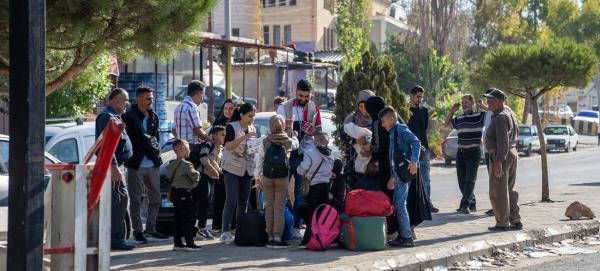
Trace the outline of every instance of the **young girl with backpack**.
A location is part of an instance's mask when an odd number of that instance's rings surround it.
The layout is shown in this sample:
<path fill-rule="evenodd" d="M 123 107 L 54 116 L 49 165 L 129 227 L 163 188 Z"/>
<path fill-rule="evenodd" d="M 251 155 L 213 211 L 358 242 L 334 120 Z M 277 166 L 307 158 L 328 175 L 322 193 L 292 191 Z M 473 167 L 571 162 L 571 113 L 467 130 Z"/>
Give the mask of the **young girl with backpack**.
<path fill-rule="evenodd" d="M 290 138 L 285 131 L 285 120 L 280 115 L 275 115 L 270 118 L 269 126 L 270 132 L 263 141 L 263 147 L 258 156 L 256 170 L 255 174 L 258 186 L 261 186 L 265 196 L 265 207 L 266 229 L 269 240 L 267 244 L 267 248 L 285 248 L 290 246 L 286 242 L 281 239 L 285 223 L 284 218 L 284 204 L 287 198 L 287 192 L 289 176 L 289 155 L 291 151 L 298 148 L 298 140 L 295 138 Z"/>
<path fill-rule="evenodd" d="M 332 175 L 333 164 L 334 160 L 331 157 L 331 151 L 327 146 L 329 142 L 328 136 L 321 132 L 317 132 L 314 136 L 314 145 L 305 150 L 303 160 L 297 169 L 297 173 L 305 177 L 302 185 L 307 203 L 299 208 L 299 214 L 306 223 L 307 226 L 301 246 L 306 245 L 310 239 L 311 235 L 311 222 L 314 211 L 322 204 L 326 204 L 329 200 L 330 186 L 330 179 Z M 306 194 L 306 189 L 309 192 Z"/>

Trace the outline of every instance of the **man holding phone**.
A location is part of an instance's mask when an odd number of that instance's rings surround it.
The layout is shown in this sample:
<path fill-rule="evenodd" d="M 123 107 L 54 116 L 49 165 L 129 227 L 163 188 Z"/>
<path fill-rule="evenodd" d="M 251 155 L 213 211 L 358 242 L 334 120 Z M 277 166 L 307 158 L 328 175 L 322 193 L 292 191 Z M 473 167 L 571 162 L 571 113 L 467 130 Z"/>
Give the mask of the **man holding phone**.
<path fill-rule="evenodd" d="M 312 86 L 307 80 L 303 79 L 297 82 L 296 97 L 281 104 L 277 109 L 277 114 L 283 116 L 286 122 L 286 130 L 289 136 L 297 136 L 300 143 L 300 149 L 292 151 L 289 161 L 290 170 L 290 174 L 294 179 L 294 210 L 296 214 L 298 207 L 305 203 L 304 196 L 301 187 L 303 177 L 296 173 L 296 169 L 303 159 L 303 149 L 308 145 L 313 144 L 312 135 L 321 130 L 321 119 L 319 109 L 315 102 L 311 100 L 312 96 Z M 300 225 L 298 215 L 296 220 L 294 233 L 295 237 L 302 237 L 298 230 Z"/>

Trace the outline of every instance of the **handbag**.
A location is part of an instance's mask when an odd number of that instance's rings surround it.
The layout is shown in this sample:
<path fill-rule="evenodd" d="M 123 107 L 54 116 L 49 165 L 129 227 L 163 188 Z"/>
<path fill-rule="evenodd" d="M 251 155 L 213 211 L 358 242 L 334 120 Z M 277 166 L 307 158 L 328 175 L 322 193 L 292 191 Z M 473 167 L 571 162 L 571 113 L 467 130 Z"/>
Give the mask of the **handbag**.
<path fill-rule="evenodd" d="M 408 167 L 410 162 L 407 160 L 399 149 L 397 142 L 398 132 L 397 130 L 393 142 L 394 154 L 394 169 L 399 178 L 404 182 L 409 182 L 416 178 L 416 174 L 411 174 Z"/>
<path fill-rule="evenodd" d="M 310 188 L 310 184 L 313 179 L 320 169 L 324 161 L 323 157 L 319 165 L 315 171 L 314 172 L 311 178 L 309 179 L 305 176 L 303 177 L 302 182 L 302 194 L 306 197 L 309 193 Z"/>

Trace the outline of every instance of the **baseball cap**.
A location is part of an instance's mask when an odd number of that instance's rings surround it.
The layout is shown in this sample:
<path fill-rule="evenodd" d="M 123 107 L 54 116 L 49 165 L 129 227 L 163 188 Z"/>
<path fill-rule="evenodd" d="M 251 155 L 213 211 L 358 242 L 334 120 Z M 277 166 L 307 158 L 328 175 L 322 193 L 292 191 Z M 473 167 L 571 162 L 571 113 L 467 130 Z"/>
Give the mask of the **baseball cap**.
<path fill-rule="evenodd" d="M 492 88 L 485 92 L 487 93 L 482 96 L 489 99 L 495 98 L 503 101 L 505 101 L 507 97 L 504 92 L 498 89 Z"/>

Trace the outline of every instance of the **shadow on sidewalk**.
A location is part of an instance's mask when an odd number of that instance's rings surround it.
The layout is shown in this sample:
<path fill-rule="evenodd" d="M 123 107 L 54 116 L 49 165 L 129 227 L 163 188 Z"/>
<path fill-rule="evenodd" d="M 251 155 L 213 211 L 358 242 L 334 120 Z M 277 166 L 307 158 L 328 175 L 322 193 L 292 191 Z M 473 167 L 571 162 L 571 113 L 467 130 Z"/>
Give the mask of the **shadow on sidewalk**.
<path fill-rule="evenodd" d="M 444 237 L 440 238 L 423 240 L 421 241 L 418 240 L 415 242 L 417 246 L 425 246 L 447 242 L 464 239 L 477 236 L 481 236 L 490 234 L 494 234 L 494 232 L 487 231 L 486 229 L 482 229 L 482 232 L 478 232 L 463 234 Z"/>
<path fill-rule="evenodd" d="M 417 227 L 422 228 L 434 227 L 452 223 L 459 223 L 478 220 L 490 217 L 484 214 L 473 214 L 467 215 L 454 212 L 456 213 L 442 213 L 434 214 L 432 221 L 426 221 L 422 224 Z"/>
<path fill-rule="evenodd" d="M 600 182 L 591 182 L 587 183 L 582 183 L 570 184 L 570 186 L 592 186 L 590 187 L 600 186 Z"/>
<path fill-rule="evenodd" d="M 206 243 L 196 242 L 203 247 L 200 251 L 194 252 L 172 251 L 172 246 L 161 243 L 160 246 L 164 247 L 164 250 L 156 251 L 143 251 L 111 256 L 111 270 L 128 270 L 150 268 L 164 268 L 164 270 L 172 270 L 173 267 L 188 267 L 209 268 L 212 266 L 217 269 L 216 265 L 227 265 L 232 264 L 235 266 L 219 267 L 218 268 L 222 270 L 235 270 L 252 268 L 265 269 L 280 267 L 288 267 L 309 266 L 313 264 L 321 264 L 329 262 L 336 261 L 341 257 L 351 256 L 364 253 L 362 252 L 356 252 L 334 247 L 324 252 L 309 251 L 295 248 L 278 250 L 268 249 L 264 247 L 238 247 L 234 245 L 226 245 L 219 243 Z M 141 259 L 133 262 L 127 259 Z M 145 245 L 142 247 L 150 247 L 153 245 Z"/>

